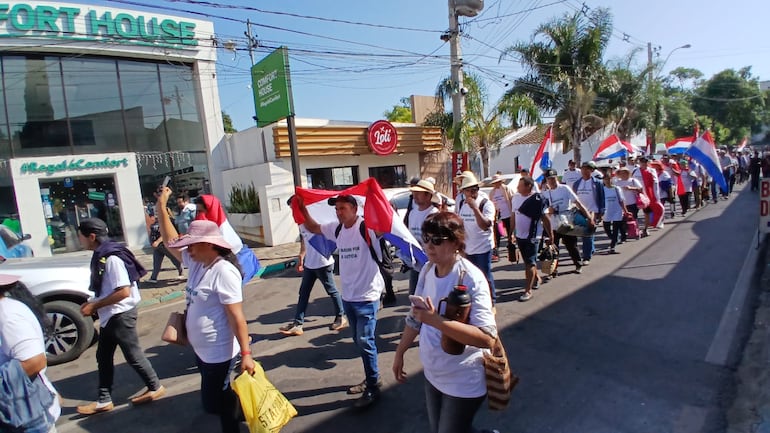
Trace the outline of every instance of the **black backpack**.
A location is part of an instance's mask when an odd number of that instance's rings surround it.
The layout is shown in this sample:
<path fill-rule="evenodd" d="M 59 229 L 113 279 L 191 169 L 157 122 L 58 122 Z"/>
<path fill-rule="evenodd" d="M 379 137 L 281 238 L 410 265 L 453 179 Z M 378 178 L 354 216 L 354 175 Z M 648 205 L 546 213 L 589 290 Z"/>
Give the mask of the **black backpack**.
<path fill-rule="evenodd" d="M 533 240 L 536 235 L 537 226 L 541 219 L 547 206 L 545 201 L 540 193 L 535 193 L 526 199 L 519 208 L 519 212 L 531 219 L 530 230 L 529 229 L 528 239 Z"/>
<path fill-rule="evenodd" d="M 393 257 L 391 253 L 390 248 L 383 236 L 379 240 L 380 252 L 382 259 L 379 258 L 374 248 L 364 221 L 362 221 L 359 226 L 359 232 L 369 248 L 372 259 L 376 262 L 380 271 L 384 275 L 391 275 L 394 273 L 393 264 Z M 342 228 L 342 224 L 339 224 L 335 230 L 335 239 L 337 239 Z"/>

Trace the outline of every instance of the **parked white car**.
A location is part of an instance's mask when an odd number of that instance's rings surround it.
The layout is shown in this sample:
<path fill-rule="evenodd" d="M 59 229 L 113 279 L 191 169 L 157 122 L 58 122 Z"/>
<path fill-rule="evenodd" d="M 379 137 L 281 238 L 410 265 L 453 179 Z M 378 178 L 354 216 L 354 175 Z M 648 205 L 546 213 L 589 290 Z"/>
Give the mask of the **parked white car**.
<path fill-rule="evenodd" d="M 28 288 L 44 305 L 47 312 L 53 323 L 53 335 L 46 343 L 47 358 L 50 365 L 56 365 L 76 359 L 90 346 L 94 339 L 94 319 L 81 315 L 80 306 L 94 294 L 88 290 L 90 279 L 90 255 L 73 255 L 49 257 L 31 257 L 16 259 L 8 259 L 0 264 L 0 273 L 20 276 L 22 281 Z"/>
<path fill-rule="evenodd" d="M 387 199 L 396 210 L 399 217 L 403 220 L 406 214 L 409 200 L 411 193 L 408 188 L 389 188 L 383 190 Z M 455 202 L 453 198 L 446 197 L 448 209 L 450 211 L 454 211 Z"/>

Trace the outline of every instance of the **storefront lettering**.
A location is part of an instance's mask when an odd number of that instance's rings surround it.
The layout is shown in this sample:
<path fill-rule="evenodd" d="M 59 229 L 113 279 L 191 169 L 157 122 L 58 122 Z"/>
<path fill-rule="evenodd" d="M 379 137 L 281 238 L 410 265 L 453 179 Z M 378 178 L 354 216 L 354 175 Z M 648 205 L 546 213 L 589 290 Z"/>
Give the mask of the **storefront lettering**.
<path fill-rule="evenodd" d="M 84 159 L 78 159 L 64 160 L 57 164 L 43 164 L 35 162 L 25 163 L 21 165 L 21 174 L 34 174 L 43 173 L 50 175 L 65 171 L 76 171 L 102 169 L 121 168 L 128 167 L 128 159 L 124 158 L 119 160 L 113 160 L 108 157 L 103 160 L 97 161 L 88 161 Z"/>
<path fill-rule="evenodd" d="M 0 3 L 0 36 L 12 35 L 21 32 L 26 33 L 35 32 L 36 36 L 94 40 L 99 39 L 141 41 L 164 45 L 198 46 L 195 34 L 195 23 L 135 15 L 123 12 L 115 14 L 109 11 L 100 13 L 92 9 L 85 14 L 81 14 L 81 9 L 72 7 L 58 7 L 41 5 L 33 6 L 22 3 Z M 85 34 L 79 33 L 78 27 L 85 30 Z"/>

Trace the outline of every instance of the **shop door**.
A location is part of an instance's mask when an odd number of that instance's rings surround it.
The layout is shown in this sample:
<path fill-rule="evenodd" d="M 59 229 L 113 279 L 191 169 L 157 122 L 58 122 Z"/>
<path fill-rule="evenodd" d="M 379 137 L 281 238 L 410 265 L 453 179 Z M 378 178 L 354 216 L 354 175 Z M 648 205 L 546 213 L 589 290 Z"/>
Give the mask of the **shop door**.
<path fill-rule="evenodd" d="M 104 220 L 109 228 L 110 237 L 117 241 L 123 241 L 123 232 L 121 220 L 120 205 L 117 201 L 114 177 L 71 177 L 60 179 L 40 181 L 41 198 L 47 224 L 49 239 L 49 243 L 54 254 L 76 251 L 82 250 L 77 235 L 77 227 L 82 219 L 95 217 Z"/>

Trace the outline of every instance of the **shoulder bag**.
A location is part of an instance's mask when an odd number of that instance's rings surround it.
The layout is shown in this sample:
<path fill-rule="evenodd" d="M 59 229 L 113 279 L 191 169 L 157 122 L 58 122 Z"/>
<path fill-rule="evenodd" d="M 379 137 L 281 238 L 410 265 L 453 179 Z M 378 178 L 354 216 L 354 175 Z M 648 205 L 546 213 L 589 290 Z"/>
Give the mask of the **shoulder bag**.
<path fill-rule="evenodd" d="M 491 350 L 483 352 L 483 361 L 485 370 L 487 393 L 488 405 L 490 410 L 503 410 L 508 406 L 513 388 L 516 386 L 519 380 L 518 376 L 512 373 L 510 367 L 506 353 L 499 336 L 497 336 Z"/>

